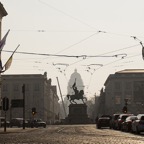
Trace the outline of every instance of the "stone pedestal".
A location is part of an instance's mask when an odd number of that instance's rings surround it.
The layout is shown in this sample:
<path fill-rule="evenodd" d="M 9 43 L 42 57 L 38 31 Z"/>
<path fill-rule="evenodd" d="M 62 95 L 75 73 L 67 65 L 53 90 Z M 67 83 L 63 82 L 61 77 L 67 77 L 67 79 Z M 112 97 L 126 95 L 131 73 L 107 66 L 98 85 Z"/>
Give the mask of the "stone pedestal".
<path fill-rule="evenodd" d="M 67 123 L 70 124 L 84 124 L 89 123 L 89 121 L 87 113 L 87 105 L 85 104 L 70 104 L 69 107 L 69 113 L 67 118 L 66 119 Z"/>

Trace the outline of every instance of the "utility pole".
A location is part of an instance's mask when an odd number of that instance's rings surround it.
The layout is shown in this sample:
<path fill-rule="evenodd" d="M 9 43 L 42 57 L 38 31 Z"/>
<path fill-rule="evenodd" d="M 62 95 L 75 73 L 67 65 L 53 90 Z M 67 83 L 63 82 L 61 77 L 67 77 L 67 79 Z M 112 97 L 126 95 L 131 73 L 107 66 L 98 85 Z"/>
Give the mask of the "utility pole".
<path fill-rule="evenodd" d="M 61 90 L 60 87 L 58 78 L 57 76 L 57 80 L 58 84 L 61 97 L 63 107 L 65 115 L 66 118 L 66 112 L 63 99 L 62 96 Z"/>
<path fill-rule="evenodd" d="M 6 122 L 6 112 L 9 108 L 9 99 L 6 97 L 5 96 L 2 100 L 2 106 L 5 113 L 5 117 L 4 126 L 4 132 L 6 132 L 6 125 L 7 127 Z"/>
<path fill-rule="evenodd" d="M 23 129 L 25 129 L 25 85 L 24 83 L 22 87 L 23 99 Z"/>

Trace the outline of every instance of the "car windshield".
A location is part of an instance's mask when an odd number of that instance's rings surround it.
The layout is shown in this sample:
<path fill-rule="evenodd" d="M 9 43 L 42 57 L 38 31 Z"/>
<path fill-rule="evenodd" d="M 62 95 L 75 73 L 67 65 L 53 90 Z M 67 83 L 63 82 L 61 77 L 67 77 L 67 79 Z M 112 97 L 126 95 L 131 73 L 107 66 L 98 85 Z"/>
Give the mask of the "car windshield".
<path fill-rule="evenodd" d="M 120 119 L 124 120 L 129 116 L 122 116 L 122 118 Z"/>
<path fill-rule="evenodd" d="M 144 116 L 143 117 L 142 115 L 141 120 L 144 120 Z"/>
<path fill-rule="evenodd" d="M 114 120 L 117 120 L 119 116 L 120 115 L 115 115 L 114 118 Z"/>

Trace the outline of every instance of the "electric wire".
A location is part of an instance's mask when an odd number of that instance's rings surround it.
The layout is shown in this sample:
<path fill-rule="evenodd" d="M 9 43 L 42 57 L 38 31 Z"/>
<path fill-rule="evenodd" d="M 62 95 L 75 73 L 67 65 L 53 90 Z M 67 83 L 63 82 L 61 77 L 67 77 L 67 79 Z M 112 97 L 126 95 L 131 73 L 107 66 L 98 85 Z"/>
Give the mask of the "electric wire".
<path fill-rule="evenodd" d="M 58 12 L 61 13 L 66 16 L 69 17 L 74 20 L 77 21 L 82 24 L 88 26 L 88 27 L 96 30 L 96 28 L 92 26 L 85 22 L 84 22 L 77 18 L 69 14 L 68 14 L 65 12 L 57 8 L 56 8 L 53 6 L 41 0 L 39 0 L 39 2 L 47 6 L 52 9 L 53 9 Z"/>

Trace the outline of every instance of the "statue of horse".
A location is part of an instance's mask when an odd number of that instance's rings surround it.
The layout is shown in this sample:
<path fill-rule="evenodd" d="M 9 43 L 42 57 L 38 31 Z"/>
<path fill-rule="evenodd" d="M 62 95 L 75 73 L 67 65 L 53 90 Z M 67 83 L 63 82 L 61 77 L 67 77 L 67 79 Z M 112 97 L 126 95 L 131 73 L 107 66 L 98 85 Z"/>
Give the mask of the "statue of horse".
<path fill-rule="evenodd" d="M 71 104 L 76 103 L 74 104 L 78 104 L 73 100 L 77 99 L 77 100 L 81 99 L 83 103 L 85 103 L 84 100 L 84 98 L 87 102 L 87 98 L 82 95 L 84 95 L 84 91 L 82 90 L 81 89 L 78 95 L 67 95 L 67 97 Z"/>

